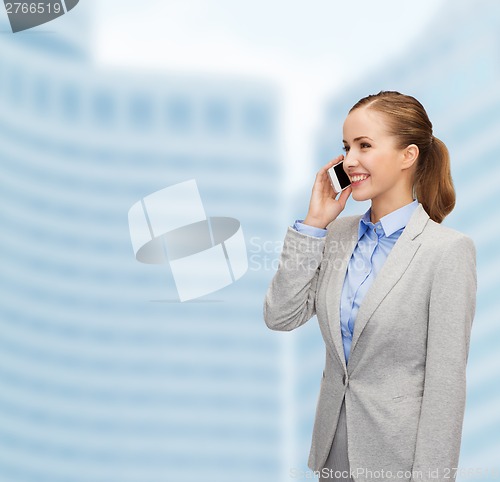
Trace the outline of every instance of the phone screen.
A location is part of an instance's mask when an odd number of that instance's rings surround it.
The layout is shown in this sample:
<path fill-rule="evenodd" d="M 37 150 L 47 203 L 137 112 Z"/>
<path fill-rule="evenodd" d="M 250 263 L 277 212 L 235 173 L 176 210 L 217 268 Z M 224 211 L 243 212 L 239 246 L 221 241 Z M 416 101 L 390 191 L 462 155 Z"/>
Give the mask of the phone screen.
<path fill-rule="evenodd" d="M 348 177 L 343 168 L 343 163 L 341 162 L 334 167 L 335 172 L 339 181 L 341 188 L 343 189 L 351 184 L 349 177 Z"/>

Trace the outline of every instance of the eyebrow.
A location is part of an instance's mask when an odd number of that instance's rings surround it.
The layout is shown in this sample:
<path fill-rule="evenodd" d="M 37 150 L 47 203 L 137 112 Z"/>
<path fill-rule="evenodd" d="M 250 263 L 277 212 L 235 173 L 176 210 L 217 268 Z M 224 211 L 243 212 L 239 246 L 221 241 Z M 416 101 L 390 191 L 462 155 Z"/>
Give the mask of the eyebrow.
<path fill-rule="evenodd" d="M 356 138 L 352 141 L 355 142 L 360 141 L 362 139 L 370 139 L 368 140 L 372 141 L 374 140 L 367 136 L 361 136 Z M 343 140 L 344 141 L 342 142 L 347 144 L 347 141 Z"/>

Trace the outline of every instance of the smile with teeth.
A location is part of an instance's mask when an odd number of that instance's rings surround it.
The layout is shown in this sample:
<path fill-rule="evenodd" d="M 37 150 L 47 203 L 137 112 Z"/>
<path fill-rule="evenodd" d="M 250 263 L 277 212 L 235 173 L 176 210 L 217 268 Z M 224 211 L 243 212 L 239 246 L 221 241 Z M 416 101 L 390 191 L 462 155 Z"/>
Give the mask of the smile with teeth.
<path fill-rule="evenodd" d="M 350 178 L 352 184 L 356 184 L 359 183 L 369 177 L 369 175 L 355 175 Z"/>

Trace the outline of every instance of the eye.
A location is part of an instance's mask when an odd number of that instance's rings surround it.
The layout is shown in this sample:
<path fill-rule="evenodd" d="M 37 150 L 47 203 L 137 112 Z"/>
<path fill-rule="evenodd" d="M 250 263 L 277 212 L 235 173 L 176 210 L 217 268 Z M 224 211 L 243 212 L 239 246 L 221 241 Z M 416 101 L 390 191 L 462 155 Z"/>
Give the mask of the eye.
<path fill-rule="evenodd" d="M 350 148 L 348 148 L 350 147 L 345 145 L 341 148 L 347 153 L 348 152 Z"/>
<path fill-rule="evenodd" d="M 372 146 L 368 143 L 361 143 L 360 146 L 362 149 L 365 148 L 369 148 Z"/>

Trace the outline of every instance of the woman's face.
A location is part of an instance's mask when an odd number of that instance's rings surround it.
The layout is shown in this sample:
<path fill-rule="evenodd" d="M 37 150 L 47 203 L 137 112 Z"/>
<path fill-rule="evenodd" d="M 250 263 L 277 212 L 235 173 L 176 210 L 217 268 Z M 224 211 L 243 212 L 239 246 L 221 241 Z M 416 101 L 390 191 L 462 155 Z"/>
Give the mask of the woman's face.
<path fill-rule="evenodd" d="M 404 150 L 397 149 L 394 143 L 395 139 L 386 132 L 384 115 L 367 108 L 358 108 L 349 114 L 344 122 L 343 133 L 345 156 L 343 164 L 344 170 L 351 179 L 352 196 L 356 201 L 383 199 L 396 202 L 407 189 L 405 170 L 402 166 L 404 158 Z"/>

